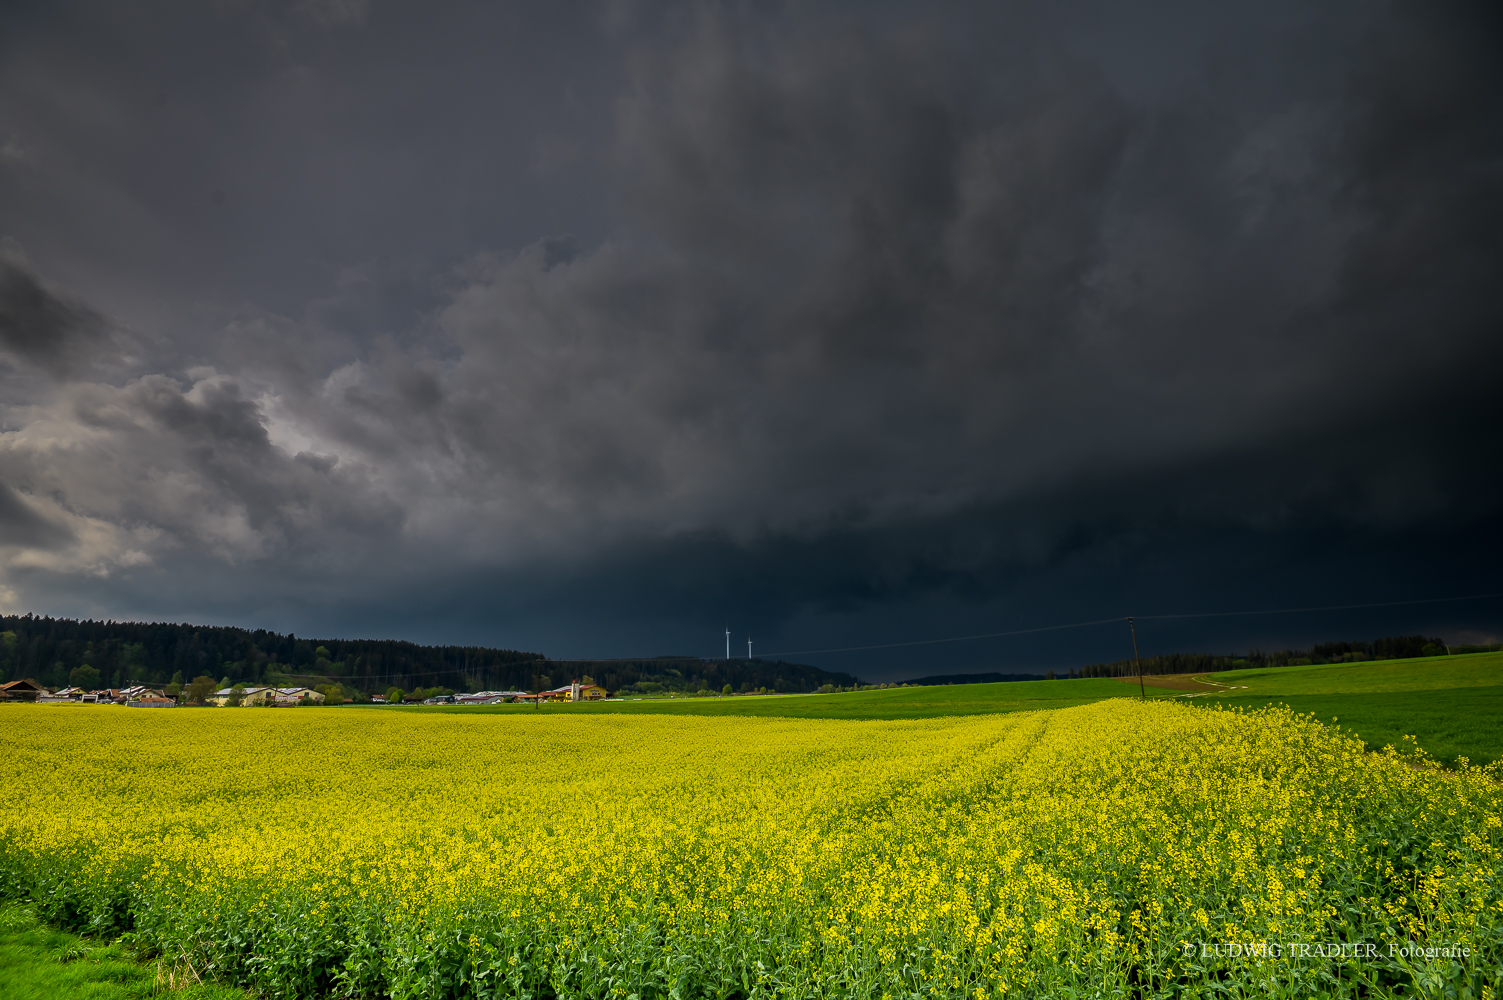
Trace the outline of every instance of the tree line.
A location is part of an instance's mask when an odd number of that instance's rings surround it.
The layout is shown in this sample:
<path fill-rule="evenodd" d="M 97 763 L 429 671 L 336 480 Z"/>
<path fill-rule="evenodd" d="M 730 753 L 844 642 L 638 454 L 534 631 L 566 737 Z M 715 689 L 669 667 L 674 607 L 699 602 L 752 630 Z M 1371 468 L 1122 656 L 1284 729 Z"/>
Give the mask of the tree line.
<path fill-rule="evenodd" d="M 615 660 L 544 660 L 551 674 L 539 680 L 541 690 L 550 687 L 543 680 L 567 683 L 574 677 L 590 676 L 598 684 L 610 691 L 629 694 L 717 692 L 729 685 L 733 692 L 767 691 L 781 693 L 811 693 L 823 688 L 850 689 L 861 683 L 857 677 L 846 673 L 826 671 L 816 667 L 779 660 L 749 659 L 706 659 L 695 657 L 659 657 L 654 658 Z"/>
<path fill-rule="evenodd" d="M 1494 646 L 1446 646 L 1440 638 L 1414 635 L 1381 638 L 1368 641 L 1318 643 L 1307 650 L 1284 650 L 1267 652 L 1252 648 L 1245 656 L 1196 653 L 1177 653 L 1142 657 L 1141 672 L 1146 675 L 1203 673 L 1242 669 L 1299 665 L 1325 664 L 1425 657 L 1467 652 L 1477 652 L 1498 648 Z M 1137 675 L 1139 667 L 1138 661 L 1128 659 L 1088 665 L 1079 672 L 1084 677 L 1119 677 Z"/>
<path fill-rule="evenodd" d="M 393 687 L 405 690 L 543 690 L 588 677 L 609 690 L 642 693 L 732 689 L 807 692 L 826 686 L 849 687 L 859 683 L 855 677 L 799 664 L 762 660 L 706 660 L 689 657 L 660 657 L 631 660 L 553 660 L 534 652 L 476 646 L 426 646 L 401 640 L 300 638 L 294 634 L 234 627 L 63 619 L 30 615 L 0 615 L 0 681 L 28 678 L 47 686 L 124 687 L 134 684 L 161 686 L 203 676 L 230 684 L 290 686 L 334 682 L 349 690 L 384 692 Z"/>

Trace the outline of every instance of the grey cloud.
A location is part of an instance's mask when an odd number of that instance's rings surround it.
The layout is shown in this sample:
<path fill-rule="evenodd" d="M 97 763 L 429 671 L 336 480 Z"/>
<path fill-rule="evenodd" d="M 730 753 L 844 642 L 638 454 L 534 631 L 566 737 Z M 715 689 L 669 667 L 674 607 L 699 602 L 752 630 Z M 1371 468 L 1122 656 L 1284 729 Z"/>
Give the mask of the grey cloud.
<path fill-rule="evenodd" d="M 259 404 L 245 397 L 238 382 L 210 371 L 195 371 L 187 382 L 163 375 L 120 377 L 118 383 L 65 381 L 37 392 L 24 409 L 25 426 L 0 435 L 0 480 L 25 486 L 33 501 L 22 505 L 12 493 L 1 497 L 12 555 L 6 567 L 11 582 L 47 573 L 110 576 L 167 560 L 228 567 L 273 563 L 283 567 L 347 565 L 364 560 L 367 546 L 399 537 L 403 518 L 368 467 L 329 456 L 290 453 L 271 442 Z"/>
<path fill-rule="evenodd" d="M 105 322 L 98 313 L 46 286 L 25 260 L 12 248 L 0 247 L 0 348 L 16 359 L 39 366 L 57 376 L 77 366 L 105 336 Z"/>
<path fill-rule="evenodd" d="M 188 543 L 218 545 L 224 554 L 237 560 L 261 557 L 296 560 L 303 556 L 324 557 L 331 535 L 389 537 L 400 528 L 400 519 L 378 486 L 373 488 L 367 471 L 358 465 L 346 468 L 329 456 L 289 454 L 271 444 L 260 410 L 232 379 L 214 376 L 203 377 L 187 388 L 173 380 L 157 376 L 140 380 L 109 396 L 133 418 L 132 434 L 117 436 L 110 449 L 141 461 L 138 483 L 149 488 L 165 478 L 180 478 L 183 504 L 154 489 L 146 495 L 168 509 L 141 506 L 134 514 L 175 533 L 186 527 Z"/>
<path fill-rule="evenodd" d="M 1289 85 L 1256 79 L 1283 71 L 1276 57 L 1242 67 L 1244 76 L 1154 110 L 1129 106 L 1086 63 L 1050 52 L 996 69 L 939 44 L 916 45 L 802 20 L 767 46 L 763 25 L 709 15 L 676 48 L 646 52 L 618 119 L 619 156 L 630 166 L 628 229 L 592 251 L 552 237 L 506 261 L 483 263 L 437 318 L 428 356 L 397 353 L 350 370 L 339 397 L 362 414 L 304 411 L 336 436 L 426 466 L 452 497 L 505 497 L 509 516 L 485 520 L 481 535 L 540 534 L 578 544 L 711 531 L 748 541 L 770 532 L 810 537 L 826 530 L 947 514 L 1087 484 L 1120 468 L 1192 466 L 1226 452 L 1272 447 L 1369 414 L 1382 393 L 1412 391 L 1419 357 L 1489 351 L 1456 310 L 1494 309 L 1477 291 L 1430 314 L 1431 339 L 1422 347 L 1396 316 L 1351 316 L 1347 304 L 1369 299 L 1351 266 L 1391 224 L 1360 192 L 1365 180 L 1350 151 L 1373 112 L 1357 67 Z M 1427 295 L 1428 281 L 1408 278 L 1383 293 Z"/>
<path fill-rule="evenodd" d="M 27 408 L 11 407 L 0 471 L 57 502 L 76 536 L 205 576 L 218 565 L 365 567 L 362 587 L 400 596 L 455 565 L 474 578 L 551 574 L 584 592 L 638 563 L 715 591 L 689 562 L 735 553 L 735 588 L 776 616 L 933 594 L 991 594 L 1076 558 L 1153 537 L 1375 537 L 1492 524 L 1503 500 L 1496 477 L 1459 469 L 1489 452 L 1500 323 L 1500 84 L 1482 13 L 1463 5 L 1332 5 L 1200 37 L 1200 64 L 1175 53 L 1186 86 L 1123 87 L 1134 52 L 1096 59 L 1043 11 L 691 7 L 611 15 L 598 36 L 542 18 L 515 30 L 461 6 L 411 21 L 400 10 L 342 3 L 168 27 L 200 40 L 222 70 L 176 67 L 205 84 L 191 109 L 170 97 L 155 118 L 121 98 L 112 126 L 91 131 L 78 98 L 50 118 L 16 96 L 48 75 L 35 59 L 0 75 L 0 126 L 24 125 L 26 145 L 86 176 L 84 151 L 138 119 L 172 155 L 168 185 L 135 150 L 79 190 L 113 192 L 143 215 L 140 259 L 107 268 L 58 250 L 39 224 L 28 230 L 61 274 L 133 276 L 92 282 L 97 311 L 50 292 L 31 269 L 0 274 L 40 304 L 10 350 L 57 380 Z M 129 365 L 105 349 L 99 313 L 132 315 L 135 280 L 161 292 L 163 337 Z M 534 37 L 541 52 L 594 52 L 592 70 L 543 66 L 516 39 Z M 83 91 L 134 71 L 104 55 L 69 85 Z M 20 228 L 37 210 L 0 186 Z M 76 247 L 110 243 L 58 208 L 80 232 Z M 308 21 L 359 23 L 359 31 L 309 31 Z M 35 180 L 54 208 L 67 199 Z"/>
<path fill-rule="evenodd" d="M 73 540 L 73 535 L 67 529 L 40 515 L 22 500 L 10 486 L 0 483 L 0 546 L 8 546 L 41 549 L 55 549 Z"/>
<path fill-rule="evenodd" d="M 1357 68 L 1289 86 L 1244 79 L 1155 111 L 1127 107 L 1088 66 L 1062 58 L 1013 65 L 992 76 L 949 51 L 843 37 L 802 21 L 768 60 L 727 18 L 706 17 L 681 48 L 641 62 L 636 95 L 622 105 L 620 143 L 636 174 L 631 194 L 636 234 L 546 274 L 525 254 L 459 294 L 440 321 L 465 355 L 449 383 L 471 405 L 451 429 L 495 471 L 585 501 L 593 517 L 655 520 L 658 530 L 814 531 L 829 518 L 931 515 L 1087 479 L 1127 463 L 1165 465 L 1274 442 L 1371 412 L 1377 395 L 1413 390 L 1416 363 L 1490 353 L 1466 313 L 1500 314 L 1474 280 L 1456 303 L 1432 302 L 1427 278 L 1406 275 L 1381 293 L 1426 303 L 1430 333 L 1422 343 L 1401 315 L 1352 314 L 1349 304 L 1374 298 L 1351 266 L 1393 227 L 1359 190 L 1366 180 L 1350 153 L 1372 111 Z M 1282 65 L 1268 57 L 1246 70 L 1272 77 Z"/>
<path fill-rule="evenodd" d="M 299 0 L 294 9 L 315 22 L 324 25 L 362 24 L 369 15 L 369 0 Z"/>

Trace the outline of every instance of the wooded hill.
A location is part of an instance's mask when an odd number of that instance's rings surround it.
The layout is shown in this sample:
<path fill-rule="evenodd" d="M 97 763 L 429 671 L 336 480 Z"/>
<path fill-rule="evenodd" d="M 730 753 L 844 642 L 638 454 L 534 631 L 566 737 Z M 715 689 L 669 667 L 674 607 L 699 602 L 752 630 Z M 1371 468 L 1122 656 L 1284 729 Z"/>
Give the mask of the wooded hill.
<path fill-rule="evenodd" d="M 1448 652 L 1480 652 L 1497 647 L 1453 646 L 1448 649 L 1440 638 L 1413 635 L 1381 638 L 1369 641 L 1323 643 L 1306 650 L 1287 650 L 1268 652 L 1253 649 L 1244 656 L 1176 653 L 1141 658 L 1141 670 L 1144 675 L 1197 673 L 1256 668 L 1413 658 L 1444 655 Z M 1126 659 L 1109 663 L 1088 665 L 1079 672 L 1086 677 L 1135 676 L 1140 668 L 1134 660 Z"/>
<path fill-rule="evenodd" d="M 824 671 L 811 666 L 759 659 L 706 660 L 689 657 L 665 657 L 630 660 L 551 660 L 537 653 L 475 646 L 425 646 L 400 640 L 300 638 L 293 634 L 230 627 L 60 619 L 26 616 L 0 616 L 0 681 L 29 677 L 51 688 L 67 685 L 77 669 L 87 666 L 97 677 L 84 686 L 121 687 L 134 683 L 161 685 L 201 675 L 249 684 L 308 684 L 326 681 L 369 692 L 439 688 L 458 690 L 544 690 L 588 676 L 611 691 L 719 691 L 728 683 L 736 690 L 815 691 L 825 685 L 848 687 L 858 683 L 851 675 Z"/>
<path fill-rule="evenodd" d="M 649 694 L 663 691 L 692 692 L 704 690 L 720 692 L 727 683 L 737 692 L 751 692 L 762 688 L 779 693 L 806 693 L 829 689 L 851 688 L 861 683 L 855 676 L 780 660 L 746 659 L 706 659 L 690 657 L 664 657 L 638 660 L 545 660 L 559 683 L 567 683 L 571 677 L 589 676 L 612 692 Z"/>

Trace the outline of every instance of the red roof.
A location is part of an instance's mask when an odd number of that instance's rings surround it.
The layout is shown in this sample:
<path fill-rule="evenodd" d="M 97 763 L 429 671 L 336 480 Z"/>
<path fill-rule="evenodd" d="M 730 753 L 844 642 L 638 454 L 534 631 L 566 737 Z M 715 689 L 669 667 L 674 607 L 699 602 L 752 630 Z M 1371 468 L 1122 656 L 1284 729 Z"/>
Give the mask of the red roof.
<path fill-rule="evenodd" d="M 39 684 L 33 680 L 25 679 L 14 680 L 0 685 L 0 691 L 13 692 L 22 692 L 31 691 L 40 692 L 44 690 Z"/>

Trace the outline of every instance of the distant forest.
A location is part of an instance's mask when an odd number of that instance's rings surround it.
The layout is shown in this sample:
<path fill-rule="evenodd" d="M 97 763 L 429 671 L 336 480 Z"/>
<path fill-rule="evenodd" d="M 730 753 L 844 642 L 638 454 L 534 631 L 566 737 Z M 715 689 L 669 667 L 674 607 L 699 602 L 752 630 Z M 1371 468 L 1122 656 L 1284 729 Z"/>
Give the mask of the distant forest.
<path fill-rule="evenodd" d="M 245 684 L 309 685 L 331 681 L 365 692 L 443 688 L 459 691 L 494 690 L 544 690 L 587 677 L 613 692 L 623 690 L 639 692 L 721 690 L 728 683 L 734 690 L 815 691 L 825 686 L 849 687 L 859 683 L 855 677 L 804 665 L 758 659 L 706 660 L 689 657 L 666 657 L 631 660 L 551 660 L 538 653 L 473 646 L 425 646 L 398 640 L 310 639 L 263 630 L 181 624 L 82 621 L 26 616 L 0 616 L 0 681 L 29 678 L 51 688 L 65 686 L 76 668 L 88 666 L 98 673 L 98 687 L 184 683 L 199 675 Z"/>
<path fill-rule="evenodd" d="M 711 690 L 802 692 L 851 688 L 861 683 L 855 676 L 782 661 L 664 656 L 621 660 L 554 660 L 532 652 L 472 646 L 425 646 L 398 640 L 304 638 L 262 630 L 180 624 L 82 621 L 26 616 L 0 616 L 0 681 L 29 678 L 54 689 L 66 685 L 78 667 L 91 666 L 99 687 L 185 683 L 198 675 L 232 683 L 312 686 L 332 682 L 353 690 L 379 694 L 394 686 L 405 690 L 542 690 L 588 679 L 613 693 L 642 694 Z M 1250 651 L 1246 656 L 1178 653 L 1142 658 L 1144 674 L 1178 674 L 1290 665 L 1335 663 L 1441 655 L 1448 651 L 1440 639 L 1418 635 L 1320 644 L 1306 650 Z M 924 677 L 907 683 L 936 684 L 1033 679 L 1035 674 L 977 674 Z M 1129 659 L 1085 666 L 1069 676 L 1114 677 L 1135 675 L 1138 666 Z M 1451 652 L 1470 652 L 1492 647 L 1455 647 Z"/>
<path fill-rule="evenodd" d="M 1142 658 L 1141 668 L 1144 675 L 1200 673 L 1253 668 L 1369 661 L 1445 655 L 1449 652 L 1475 652 L 1498 647 L 1453 646 L 1448 650 L 1440 638 L 1415 635 L 1382 638 L 1364 642 L 1337 642 L 1318 644 L 1307 650 L 1289 650 L 1266 652 L 1254 649 L 1244 656 L 1176 653 Z M 1139 664 L 1128 658 L 1110 663 L 1088 665 L 1079 672 L 1084 677 L 1115 677 L 1136 675 Z"/>

